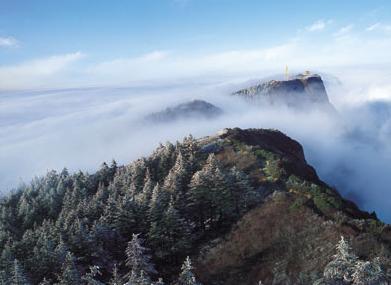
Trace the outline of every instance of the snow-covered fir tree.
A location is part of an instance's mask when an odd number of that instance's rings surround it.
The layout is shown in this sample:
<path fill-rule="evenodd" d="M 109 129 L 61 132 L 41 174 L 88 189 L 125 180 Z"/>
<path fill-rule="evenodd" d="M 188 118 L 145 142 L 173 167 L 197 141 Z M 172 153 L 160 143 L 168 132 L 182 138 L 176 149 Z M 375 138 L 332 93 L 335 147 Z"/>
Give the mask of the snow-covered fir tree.
<path fill-rule="evenodd" d="M 352 275 L 354 271 L 355 264 L 357 260 L 357 256 L 354 254 L 352 249 L 348 241 L 342 236 L 336 247 L 337 251 L 337 254 L 333 256 L 332 260 L 326 267 L 324 271 L 324 276 L 326 281 L 331 282 L 352 282 Z"/>
<path fill-rule="evenodd" d="M 108 284 L 109 285 L 123 285 L 124 283 L 122 276 L 119 274 L 117 264 L 114 264 L 112 275 L 112 276 Z"/>
<path fill-rule="evenodd" d="M 190 258 L 187 256 L 181 268 L 181 272 L 178 278 L 176 285 L 202 285 L 196 279 L 196 278 L 192 271 L 193 268 L 191 262 Z"/>
<path fill-rule="evenodd" d="M 127 275 L 129 279 L 128 283 L 132 284 L 135 282 L 141 282 L 140 280 L 150 280 L 149 274 L 156 273 L 153 263 L 151 262 L 151 258 L 148 252 L 149 250 L 143 246 L 143 240 L 139 236 L 139 234 L 133 234 L 130 242 L 129 240 L 126 250 L 126 263 L 127 267 L 132 271 Z M 134 283 L 138 285 L 140 283 Z"/>
<path fill-rule="evenodd" d="M 83 281 L 88 285 L 105 285 L 97 279 L 101 274 L 101 272 L 99 266 L 90 266 L 89 272 L 86 273 L 82 278 Z"/>
<path fill-rule="evenodd" d="M 24 270 L 16 258 L 14 261 L 14 262 L 11 279 L 10 280 L 9 284 L 12 285 L 27 285 L 31 284 L 28 280 L 27 275 L 26 277 Z"/>
<path fill-rule="evenodd" d="M 391 284 L 387 280 L 385 273 L 380 263 L 379 258 L 376 258 L 372 261 L 364 261 L 358 260 L 355 265 L 354 271 L 352 275 L 352 280 L 354 285 L 386 285 Z"/>
<path fill-rule="evenodd" d="M 61 285 L 67 285 L 80 284 L 81 282 L 81 277 L 79 272 L 76 266 L 76 263 L 75 258 L 71 252 L 67 252 L 64 263 L 62 267 L 62 272 L 60 276 L 59 275 L 59 280 L 58 284 Z"/>
<path fill-rule="evenodd" d="M 333 256 L 333 259 L 326 266 L 324 270 L 324 278 L 321 279 L 315 282 L 314 285 L 339 285 L 337 284 L 346 285 L 387 285 L 391 283 L 391 279 L 387 277 L 381 265 L 379 258 L 376 258 L 371 261 L 364 261 L 359 259 L 354 253 L 348 241 L 342 236 L 336 247 L 337 249 L 337 254 Z"/>
<path fill-rule="evenodd" d="M 191 231 L 190 227 L 175 208 L 172 201 L 171 201 L 167 210 L 163 213 L 163 217 L 161 218 L 159 222 L 154 222 L 151 224 L 151 228 L 149 232 L 149 238 L 151 245 L 153 245 L 155 249 L 155 254 L 156 256 L 169 262 L 166 258 L 172 255 L 179 256 L 188 250 L 190 246 L 191 242 Z"/>

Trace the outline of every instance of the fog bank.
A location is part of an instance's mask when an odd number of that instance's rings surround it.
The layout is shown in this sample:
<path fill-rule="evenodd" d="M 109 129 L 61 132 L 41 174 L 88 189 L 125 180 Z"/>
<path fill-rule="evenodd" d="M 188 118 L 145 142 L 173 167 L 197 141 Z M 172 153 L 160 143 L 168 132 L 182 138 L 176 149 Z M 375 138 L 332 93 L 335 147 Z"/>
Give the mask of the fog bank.
<path fill-rule="evenodd" d="M 215 80 L 204 80 L 160 86 L 151 86 L 127 88 L 96 88 L 41 91 L 0 92 L 0 187 L 5 193 L 22 181 L 28 181 L 35 175 L 44 175 L 48 170 L 66 167 L 72 171 L 83 170 L 94 172 L 103 161 L 114 159 L 121 163 L 127 163 L 143 155 L 148 155 L 160 142 L 179 140 L 190 133 L 197 137 L 212 134 L 223 128 L 231 127 L 276 128 L 297 140 L 303 145 L 308 162 L 314 166 L 321 178 L 338 189 L 344 196 L 357 202 L 364 210 L 375 211 L 384 221 L 391 222 L 389 207 L 391 177 L 389 173 L 391 166 L 391 103 L 390 99 L 391 84 L 387 83 L 389 75 L 380 69 L 346 69 L 342 72 L 327 70 L 323 76 L 330 99 L 340 115 L 329 115 L 310 109 L 298 112 L 285 108 L 251 106 L 238 98 L 228 97 L 229 92 L 243 85 L 243 79 Z M 184 120 L 167 124 L 146 124 L 141 119 L 146 115 L 172 105 L 196 98 L 205 100 L 223 109 L 224 115 L 214 120 Z"/>

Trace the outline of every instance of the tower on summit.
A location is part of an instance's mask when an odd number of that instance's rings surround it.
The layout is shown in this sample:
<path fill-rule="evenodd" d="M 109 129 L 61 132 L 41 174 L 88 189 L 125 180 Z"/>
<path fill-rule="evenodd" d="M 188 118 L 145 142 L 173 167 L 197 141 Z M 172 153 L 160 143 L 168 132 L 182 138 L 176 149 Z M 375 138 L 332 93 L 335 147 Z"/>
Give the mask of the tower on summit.
<path fill-rule="evenodd" d="M 286 65 L 285 68 L 285 80 L 288 80 L 289 78 L 289 72 L 288 65 Z"/>

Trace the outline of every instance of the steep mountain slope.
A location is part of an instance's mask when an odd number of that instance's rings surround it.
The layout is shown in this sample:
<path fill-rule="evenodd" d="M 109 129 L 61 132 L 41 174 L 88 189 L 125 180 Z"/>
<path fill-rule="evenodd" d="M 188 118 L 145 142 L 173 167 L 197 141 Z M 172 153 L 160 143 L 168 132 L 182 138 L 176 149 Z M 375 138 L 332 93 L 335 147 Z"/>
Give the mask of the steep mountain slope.
<path fill-rule="evenodd" d="M 252 102 L 268 102 L 274 104 L 285 104 L 292 107 L 303 108 L 310 106 L 319 108 L 334 109 L 329 101 L 327 93 L 322 79 L 319 74 L 305 73 L 296 75 L 285 80 L 272 80 L 260 83 L 250 87 L 242 89 L 233 93 L 233 95 L 242 97 Z"/>
<path fill-rule="evenodd" d="M 341 234 L 352 240 L 354 250 L 364 259 L 381 256 L 384 265 L 388 266 L 391 244 L 391 228 L 378 220 L 375 215 L 359 210 L 355 204 L 342 198 L 336 191 L 320 180 L 315 171 L 306 161 L 300 144 L 277 130 L 247 129 L 225 129 L 216 135 L 196 140 L 190 136 L 175 145 L 169 143 L 158 147 L 154 153 L 125 166 L 103 164 L 100 170 L 92 175 L 81 172 L 71 175 L 65 170 L 60 173 L 50 172 L 46 177 L 34 180 L 0 201 L 0 278 L 6 283 L 23 269 L 26 277 L 35 285 L 45 280 L 51 284 L 90 284 L 86 280 L 89 265 L 99 266 L 101 275 L 95 277 L 106 284 L 116 276 L 124 283 L 135 269 L 131 265 L 131 247 L 137 233 L 145 240 L 144 245 L 149 248 L 158 273 L 153 270 L 144 273 L 155 280 L 161 275 L 169 284 L 177 278 L 183 260 L 189 255 L 194 262 L 194 271 L 203 284 L 257 284 L 261 280 L 266 284 L 311 284 L 321 277 L 325 266 L 335 252 L 334 247 Z"/>

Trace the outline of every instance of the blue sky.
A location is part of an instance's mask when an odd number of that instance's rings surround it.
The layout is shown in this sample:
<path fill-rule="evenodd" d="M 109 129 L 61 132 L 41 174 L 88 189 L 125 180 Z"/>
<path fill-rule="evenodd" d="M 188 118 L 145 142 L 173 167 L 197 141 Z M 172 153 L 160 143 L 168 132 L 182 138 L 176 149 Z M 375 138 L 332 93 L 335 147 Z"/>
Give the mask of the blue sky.
<path fill-rule="evenodd" d="M 175 78 L 183 74 L 190 77 L 236 69 L 237 62 L 243 62 L 236 70 L 244 72 L 253 58 L 259 64 L 258 69 L 279 66 L 293 56 L 301 58 L 306 55 L 296 52 L 306 50 L 316 59 L 315 49 L 329 49 L 329 53 L 321 55 L 325 62 L 309 60 L 304 65 L 317 67 L 330 62 L 327 56 L 333 53 L 340 57 L 342 53 L 349 55 L 346 59 L 337 59 L 342 64 L 352 64 L 355 55 L 362 64 L 381 62 L 388 48 L 391 31 L 391 1 L 323 1 L 177 0 L 148 0 L 114 1 L 93 0 L 43 1 L 0 0 L 0 75 L 10 74 L 14 77 L 28 77 L 38 65 L 43 69 L 33 74 L 35 84 L 31 84 L 28 79 L 10 84 L 10 78 L 0 80 L 0 89 L 44 87 L 67 85 L 96 85 L 104 77 L 120 77 L 120 80 L 107 80 L 104 84 L 124 84 L 135 81 L 157 79 Z M 140 68 L 145 70 L 127 79 L 112 73 L 119 70 L 124 73 Z M 351 54 L 349 48 L 354 48 L 359 42 L 366 42 L 365 50 Z M 346 41 L 350 35 L 350 41 L 345 44 L 339 42 L 340 48 L 332 45 L 339 34 Z M 269 54 L 267 63 L 263 63 L 255 53 L 262 51 Z M 290 49 L 290 53 L 276 61 L 270 60 L 274 53 L 282 55 Z M 374 49 L 382 49 L 375 59 L 369 54 Z M 221 62 L 229 60 L 231 54 L 232 64 L 220 66 Z M 180 72 L 181 65 L 187 65 L 185 72 Z M 288 47 L 294 44 L 297 48 Z"/>

